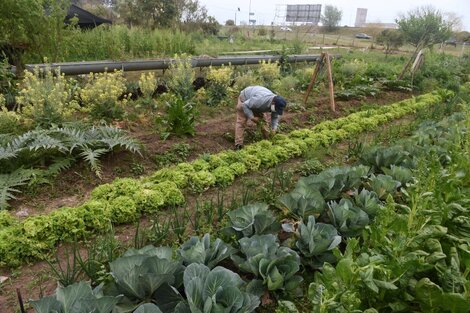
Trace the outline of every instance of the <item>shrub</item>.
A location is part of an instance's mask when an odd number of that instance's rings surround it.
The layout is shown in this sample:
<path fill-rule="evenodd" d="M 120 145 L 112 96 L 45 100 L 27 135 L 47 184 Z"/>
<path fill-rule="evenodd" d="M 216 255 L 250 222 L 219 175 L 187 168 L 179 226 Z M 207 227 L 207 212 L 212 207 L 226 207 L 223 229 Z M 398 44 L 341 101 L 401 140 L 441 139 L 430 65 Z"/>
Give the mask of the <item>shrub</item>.
<path fill-rule="evenodd" d="M 33 73 L 25 71 L 23 79 L 17 100 L 21 112 L 26 117 L 32 120 L 33 124 L 43 128 L 47 128 L 53 125 L 60 124 L 78 109 L 78 103 L 73 99 L 74 95 L 69 82 L 65 78 L 64 74 L 60 74 L 60 70 L 53 71 L 49 68 L 43 69 L 35 68 Z"/>
<path fill-rule="evenodd" d="M 196 110 L 193 104 L 185 99 L 178 96 L 174 96 L 169 99 L 166 103 L 166 115 L 164 118 L 164 122 L 167 127 L 167 131 L 174 134 L 178 136 L 187 135 L 193 136 L 195 133 L 195 120 Z"/>
<path fill-rule="evenodd" d="M 240 75 L 235 78 L 235 82 L 233 88 L 239 92 L 249 86 L 257 85 L 262 84 L 262 83 L 257 75 L 254 75 L 254 73 L 250 71 L 245 74 Z"/>
<path fill-rule="evenodd" d="M 170 65 L 170 71 L 169 69 L 170 79 L 166 82 L 169 88 L 176 96 L 184 101 L 191 101 L 195 94 L 195 92 L 192 84 L 195 78 L 195 71 L 191 63 L 191 57 L 184 54 L 180 56 L 176 55 L 175 58 L 175 62 Z"/>
<path fill-rule="evenodd" d="M 280 70 L 279 63 L 277 62 L 271 62 L 271 60 L 267 61 L 262 60 L 260 63 L 258 70 L 258 74 L 260 77 L 265 87 L 270 88 L 271 88 L 275 80 L 279 79 L 280 77 Z"/>
<path fill-rule="evenodd" d="M 232 79 L 233 73 L 233 68 L 229 66 L 227 67 L 223 66 L 219 68 L 214 68 L 211 66 L 207 75 L 207 78 L 209 82 L 209 87 L 207 88 L 207 92 L 208 100 L 207 104 L 211 106 L 215 106 L 221 103 L 227 99 L 229 95 L 229 90 Z"/>
<path fill-rule="evenodd" d="M 139 80 L 138 84 L 141 91 L 144 97 L 144 98 L 151 99 L 156 89 L 157 85 L 157 81 L 156 77 L 155 72 L 149 72 L 147 73 L 142 73 Z"/>
<path fill-rule="evenodd" d="M 101 119 L 110 120 L 123 118 L 124 112 L 124 107 L 127 102 L 126 98 L 120 101 L 120 97 L 126 92 L 126 81 L 121 71 L 116 71 L 113 73 L 90 73 L 87 78 L 87 83 L 80 91 L 80 96 L 86 108 L 91 111 L 91 115 L 96 119 Z"/>

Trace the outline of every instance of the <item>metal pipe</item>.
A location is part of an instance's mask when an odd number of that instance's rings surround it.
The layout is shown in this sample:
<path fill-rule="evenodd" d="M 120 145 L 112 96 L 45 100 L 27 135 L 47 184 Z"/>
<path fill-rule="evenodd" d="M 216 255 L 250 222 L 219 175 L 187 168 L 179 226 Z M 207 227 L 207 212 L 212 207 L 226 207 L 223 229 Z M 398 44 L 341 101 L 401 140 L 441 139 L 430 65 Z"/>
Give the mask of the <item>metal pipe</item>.
<path fill-rule="evenodd" d="M 37 66 L 40 70 L 48 67 L 52 69 L 60 68 L 60 71 L 66 75 L 75 75 L 118 70 L 129 71 L 158 70 L 168 69 L 170 65 L 176 61 L 170 58 L 165 59 L 147 60 L 119 61 L 98 61 L 76 62 L 41 64 L 26 64 L 25 69 L 32 72 Z M 278 55 L 268 55 L 256 56 L 227 56 L 211 58 L 198 57 L 192 58 L 191 62 L 193 67 L 203 67 L 229 65 L 256 65 L 263 61 L 270 61 L 274 62 L 280 60 L 282 56 Z M 316 62 L 320 57 L 320 55 L 289 55 L 286 60 L 288 63 L 307 62 Z"/>

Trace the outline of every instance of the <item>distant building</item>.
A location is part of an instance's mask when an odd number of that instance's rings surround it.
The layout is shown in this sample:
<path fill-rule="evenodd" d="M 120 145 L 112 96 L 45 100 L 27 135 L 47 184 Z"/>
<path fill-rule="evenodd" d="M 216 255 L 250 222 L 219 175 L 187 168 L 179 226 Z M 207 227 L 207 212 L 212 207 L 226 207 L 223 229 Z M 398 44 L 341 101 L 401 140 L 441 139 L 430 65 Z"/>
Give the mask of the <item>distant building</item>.
<path fill-rule="evenodd" d="M 398 29 L 398 24 L 394 23 L 365 23 L 361 26 L 364 27 L 371 27 L 387 29 Z"/>
<path fill-rule="evenodd" d="M 366 22 L 368 8 L 357 8 L 356 18 L 355 23 L 355 27 L 363 27 Z"/>

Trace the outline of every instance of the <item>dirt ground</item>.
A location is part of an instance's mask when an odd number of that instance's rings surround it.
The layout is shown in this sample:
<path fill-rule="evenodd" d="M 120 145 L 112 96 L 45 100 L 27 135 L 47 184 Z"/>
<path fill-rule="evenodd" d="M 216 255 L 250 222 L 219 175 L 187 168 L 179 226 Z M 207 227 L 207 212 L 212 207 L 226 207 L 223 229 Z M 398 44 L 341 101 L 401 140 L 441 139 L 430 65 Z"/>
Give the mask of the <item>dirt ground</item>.
<path fill-rule="evenodd" d="M 191 145 L 191 150 L 188 160 L 194 159 L 205 153 L 214 153 L 228 149 L 232 149 L 234 145 L 233 141 L 235 120 L 235 112 L 234 107 L 221 107 L 214 110 L 201 113 L 194 137 L 187 137 L 183 138 L 173 137 L 163 140 L 148 127 L 144 127 L 136 123 L 123 126 L 131 132 L 132 136 L 143 143 L 144 149 L 142 156 L 132 154 L 125 152 L 118 152 L 110 154 L 103 159 L 103 173 L 101 181 L 83 164 L 79 164 L 59 175 L 51 185 L 47 185 L 20 195 L 12 204 L 12 213 L 25 212 L 30 215 L 47 213 L 61 207 L 78 205 L 86 200 L 95 186 L 111 181 L 118 177 L 137 177 L 131 168 L 138 163 L 141 169 L 138 175 L 147 175 L 158 169 L 153 159 L 156 154 L 163 154 L 176 144 L 185 143 Z M 19 269 L 0 269 L 0 276 L 9 277 L 7 281 L 0 285 L 0 313 L 20 312 L 15 290 L 20 290 L 24 300 L 37 299 L 42 294 L 52 294 L 57 286 L 51 277 L 47 262 L 38 262 L 26 265 Z M 293 129 L 309 127 L 324 120 L 346 115 L 357 109 L 364 104 L 376 104 L 383 105 L 393 103 L 411 97 L 411 93 L 393 92 L 384 92 L 376 97 L 363 100 L 338 101 L 336 105 L 337 111 L 332 113 L 329 108 L 329 101 L 327 97 L 310 97 L 306 109 L 294 112 L 285 112 L 281 121 L 282 132 L 288 132 Z M 124 225 L 116 228 L 116 235 L 121 242 L 131 242 L 136 231 L 133 225 Z M 253 129 L 245 136 L 247 144 L 256 139 Z M 213 188 L 203 195 L 208 197 L 215 192 Z M 188 201 L 188 206 L 194 205 L 195 199 Z M 58 247 L 59 254 L 63 254 L 65 249 Z M 298 95 L 300 104 L 303 95 Z M 143 220 L 144 227 L 147 222 Z"/>

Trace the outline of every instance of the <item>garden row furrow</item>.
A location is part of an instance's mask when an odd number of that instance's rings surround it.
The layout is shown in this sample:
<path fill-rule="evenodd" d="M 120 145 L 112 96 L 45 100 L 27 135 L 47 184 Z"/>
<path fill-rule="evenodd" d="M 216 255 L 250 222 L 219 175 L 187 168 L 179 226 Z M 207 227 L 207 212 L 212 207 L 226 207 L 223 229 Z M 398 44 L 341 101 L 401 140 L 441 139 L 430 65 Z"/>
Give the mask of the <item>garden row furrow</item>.
<path fill-rule="evenodd" d="M 204 156 L 190 163 L 181 163 L 174 167 L 161 169 L 149 177 L 138 179 L 125 178 L 116 180 L 112 183 L 102 185 L 94 189 L 90 200 L 81 206 L 61 208 L 48 215 L 33 216 L 20 221 L 10 216 L 8 212 L 0 212 L 0 265 L 17 266 L 29 260 L 42 258 L 44 254 L 52 251 L 58 242 L 86 237 L 103 231 L 109 228 L 110 223 L 118 224 L 136 221 L 142 213 L 153 213 L 165 207 L 181 205 L 185 202 L 183 190 L 187 189 L 193 192 L 202 192 L 213 186 L 229 186 L 237 176 L 242 175 L 249 171 L 272 167 L 288 159 L 299 156 L 304 152 L 323 146 L 327 146 L 365 131 L 373 130 L 382 124 L 434 105 L 442 101 L 442 96 L 436 93 L 430 93 L 377 109 L 354 113 L 346 117 L 331 121 L 324 122 L 311 129 L 296 130 L 287 135 L 276 135 L 271 142 L 264 140 L 246 147 L 240 151 L 226 151 L 212 155 Z"/>

